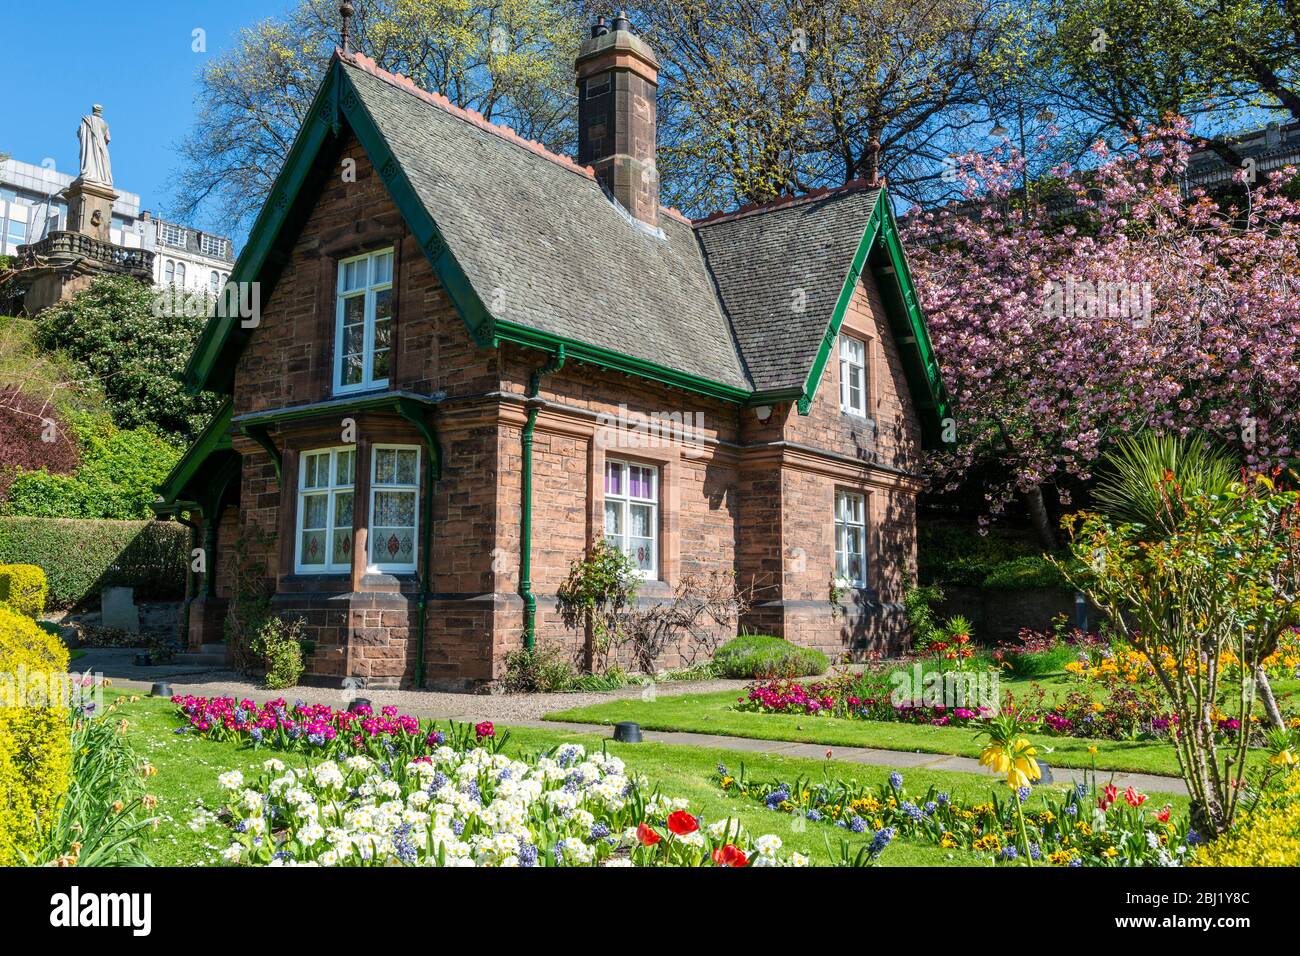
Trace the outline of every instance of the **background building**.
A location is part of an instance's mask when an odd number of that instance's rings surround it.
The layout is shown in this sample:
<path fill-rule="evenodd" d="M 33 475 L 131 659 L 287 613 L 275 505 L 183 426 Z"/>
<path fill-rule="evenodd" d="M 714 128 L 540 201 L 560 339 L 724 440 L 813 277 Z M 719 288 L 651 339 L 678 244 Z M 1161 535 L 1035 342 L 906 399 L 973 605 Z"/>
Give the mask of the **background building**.
<path fill-rule="evenodd" d="M 140 194 L 120 190 L 113 206 L 109 240 L 115 245 L 152 251 L 155 284 L 176 284 L 193 291 L 217 291 L 228 277 L 235 259 L 232 240 L 157 218 L 142 208 Z M 67 229 L 67 205 L 58 195 L 73 182 L 74 176 L 10 158 L 0 163 L 0 255 L 16 256 L 19 245 L 35 242 L 50 232 Z"/>

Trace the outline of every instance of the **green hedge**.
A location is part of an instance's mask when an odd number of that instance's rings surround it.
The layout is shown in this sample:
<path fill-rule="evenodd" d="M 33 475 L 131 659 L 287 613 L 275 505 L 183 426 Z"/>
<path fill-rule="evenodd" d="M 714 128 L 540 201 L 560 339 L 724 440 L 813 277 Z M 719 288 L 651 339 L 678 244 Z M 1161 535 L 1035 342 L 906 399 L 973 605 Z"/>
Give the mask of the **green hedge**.
<path fill-rule="evenodd" d="M 1038 588 L 1066 588 L 1067 583 L 1057 568 L 1045 557 L 1040 555 L 1022 557 L 994 566 L 980 584 L 985 590 L 1014 590 Z"/>
<path fill-rule="evenodd" d="M 103 586 L 134 586 L 137 599 L 154 600 L 182 599 L 191 544 L 189 529 L 173 522 L 0 517 L 0 563 L 35 564 L 45 571 L 49 589 L 47 606 L 55 610 L 96 604 Z"/>

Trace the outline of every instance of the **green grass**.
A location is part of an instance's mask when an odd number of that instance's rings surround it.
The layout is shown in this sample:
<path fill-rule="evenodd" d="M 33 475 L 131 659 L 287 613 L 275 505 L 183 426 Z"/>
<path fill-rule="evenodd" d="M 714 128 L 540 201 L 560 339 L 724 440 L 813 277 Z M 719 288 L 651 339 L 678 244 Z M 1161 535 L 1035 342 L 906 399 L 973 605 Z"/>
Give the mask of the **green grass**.
<path fill-rule="evenodd" d="M 770 811 L 749 800 L 726 796 L 710 779 L 720 762 L 735 771 L 743 764 L 749 776 L 789 779 L 801 775 L 821 775 L 831 766 L 833 775 L 877 786 L 886 780 L 891 768 L 739 752 L 721 748 L 707 748 L 649 743 L 631 745 L 606 742 L 599 734 L 576 734 L 558 730 L 502 727 L 511 732 L 510 749 L 518 753 L 536 753 L 573 740 L 593 750 L 605 745 L 632 769 L 643 773 L 666 794 L 688 798 L 692 811 L 709 819 L 735 815 L 752 834 L 776 833 L 790 849 L 805 853 L 816 863 L 828 863 L 826 839 L 837 854 L 841 837 L 848 839 L 854 851 L 871 836 L 850 834 L 824 823 L 804 823 L 804 832 L 795 832 L 796 819 L 787 814 Z M 134 702 L 117 695 L 114 719 L 125 717 L 129 721 L 128 735 L 135 746 L 159 769 L 149 782 L 150 791 L 159 798 L 160 824 L 147 850 L 156 864 L 175 866 L 215 865 L 227 841 L 218 825 L 196 834 L 187 827 L 197 799 L 215 807 L 222 797 L 216 774 L 229 769 L 240 769 L 247 776 L 257 776 L 262 761 L 273 754 L 291 763 L 303 758 L 267 749 L 257 750 L 174 732 L 180 725 L 168 700 L 144 698 Z M 927 843 L 898 839 L 880 860 L 883 866 L 992 866 L 985 856 L 964 850 L 947 850 Z M 932 785 L 958 795 L 982 800 L 993 787 L 988 778 L 972 774 L 904 769 L 908 791 L 919 794 Z M 1186 799 L 1173 798 L 1175 809 L 1185 811 Z"/>
<path fill-rule="evenodd" d="M 586 707 L 563 710 L 546 715 L 546 720 L 606 724 L 632 720 L 649 730 L 690 732 L 771 740 L 977 757 L 983 745 L 975 729 L 840 718 L 757 713 L 733 710 L 738 691 L 705 694 L 661 696 L 649 702 L 638 698 L 614 700 Z M 1174 746 L 1158 741 L 1123 741 L 1039 735 L 1034 738 L 1048 765 L 1086 769 L 1094 765 L 1102 771 L 1137 772 L 1179 776 L 1179 769 Z M 1035 681 L 1046 690 L 1045 700 L 1050 703 L 1079 688 L 1099 693 L 1100 688 L 1071 682 L 1062 674 Z M 1286 680 L 1272 683 L 1281 707 L 1293 703 L 1300 681 Z M 1023 680 L 1002 680 L 1002 688 L 1022 697 L 1034 682 Z M 1090 745 L 1098 748 L 1095 757 L 1087 752 Z M 1257 750 L 1251 760 L 1261 759 Z"/>

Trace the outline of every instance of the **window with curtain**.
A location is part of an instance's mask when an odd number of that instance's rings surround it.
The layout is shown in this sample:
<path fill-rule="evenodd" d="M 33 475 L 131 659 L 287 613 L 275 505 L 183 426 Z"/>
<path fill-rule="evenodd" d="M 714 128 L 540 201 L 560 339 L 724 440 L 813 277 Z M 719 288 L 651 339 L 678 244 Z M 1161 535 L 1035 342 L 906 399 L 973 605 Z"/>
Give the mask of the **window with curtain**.
<path fill-rule="evenodd" d="M 372 458 L 369 535 L 370 566 L 381 571 L 415 571 L 417 566 L 420 465 L 420 449 L 415 446 L 381 445 L 373 447 Z"/>
<path fill-rule="evenodd" d="M 340 261 L 338 269 L 334 374 L 334 389 L 336 393 L 366 390 L 386 386 L 389 377 L 393 322 L 391 307 L 393 250 L 388 249 Z"/>
<path fill-rule="evenodd" d="M 309 451 L 301 454 L 298 506 L 298 538 L 296 569 L 299 573 L 349 572 L 352 563 L 354 486 L 355 482 L 355 447 L 348 447 Z"/>
<path fill-rule="evenodd" d="M 607 460 L 605 466 L 605 533 L 607 542 L 630 556 L 645 576 L 653 578 L 658 574 L 659 502 L 659 473 L 656 467 L 625 461 Z"/>
<path fill-rule="evenodd" d="M 866 563 L 865 546 L 866 536 L 864 495 L 845 491 L 837 491 L 835 508 L 836 574 L 837 582 L 855 587 L 866 587 Z"/>
<path fill-rule="evenodd" d="M 867 417 L 866 345 L 864 341 L 846 336 L 840 335 L 840 401 L 842 410 L 856 415 Z"/>

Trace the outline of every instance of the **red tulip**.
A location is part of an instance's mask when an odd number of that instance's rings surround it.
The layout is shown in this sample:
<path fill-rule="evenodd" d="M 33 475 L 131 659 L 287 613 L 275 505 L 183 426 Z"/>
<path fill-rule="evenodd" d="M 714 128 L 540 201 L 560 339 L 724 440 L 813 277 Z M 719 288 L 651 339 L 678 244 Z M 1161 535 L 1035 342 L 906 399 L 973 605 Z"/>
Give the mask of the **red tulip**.
<path fill-rule="evenodd" d="M 661 836 L 652 828 L 643 822 L 638 825 L 637 832 L 638 839 L 642 845 L 648 846 L 652 846 L 661 842 Z"/>
<path fill-rule="evenodd" d="M 697 819 L 685 810 L 678 810 L 669 815 L 667 822 L 668 829 L 673 833 L 680 836 L 697 831 L 699 827 Z"/>
<path fill-rule="evenodd" d="M 1171 811 L 1171 805 L 1166 805 L 1156 813 L 1156 819 L 1162 823 L 1166 823 L 1170 819 Z"/>
<path fill-rule="evenodd" d="M 1129 805 L 1136 808 L 1140 806 L 1148 799 L 1147 795 L 1138 793 L 1131 785 L 1125 792 L 1125 798 Z"/>
<path fill-rule="evenodd" d="M 726 867 L 743 867 L 748 865 L 748 859 L 745 853 L 733 844 L 728 844 L 713 851 L 712 858 L 715 865 Z"/>

